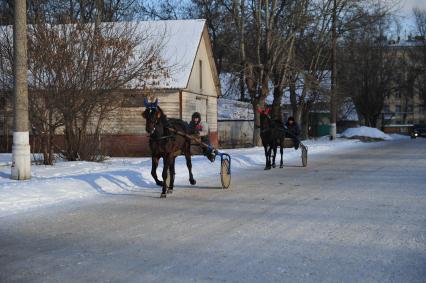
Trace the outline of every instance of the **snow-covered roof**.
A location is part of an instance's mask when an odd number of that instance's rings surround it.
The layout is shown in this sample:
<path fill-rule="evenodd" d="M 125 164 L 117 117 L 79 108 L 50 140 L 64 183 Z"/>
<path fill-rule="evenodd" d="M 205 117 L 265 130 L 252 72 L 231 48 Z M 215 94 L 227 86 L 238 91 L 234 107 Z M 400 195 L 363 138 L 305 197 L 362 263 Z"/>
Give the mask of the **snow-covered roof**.
<path fill-rule="evenodd" d="M 105 25 L 111 25 L 112 29 L 128 26 L 135 29 L 135 35 L 140 35 L 143 39 L 135 51 L 134 58 L 137 58 L 137 53 L 156 46 L 160 46 L 160 57 L 168 71 L 167 77 L 156 80 L 155 88 L 179 89 L 183 89 L 187 87 L 192 68 L 202 36 L 205 25 L 205 19 L 192 19 L 188 20 L 174 20 L 152 21 L 127 22 L 111 23 L 102 23 Z M 12 26 L 3 26 L 0 35 L 1 38 L 7 35 L 11 38 L 12 34 Z M 137 82 L 131 81 L 128 86 L 137 85 Z M 65 25 L 71 27 L 73 25 Z"/>
<path fill-rule="evenodd" d="M 251 104 L 247 102 L 236 101 L 236 100 L 220 98 L 218 101 L 218 120 L 248 120 L 253 121 L 254 117 L 253 109 Z"/>
<path fill-rule="evenodd" d="M 170 72 L 169 77 L 161 81 L 157 88 L 163 88 L 182 89 L 187 87 L 192 68 L 197 52 L 205 24 L 205 19 L 191 19 L 189 20 L 175 20 L 153 21 L 142 21 L 137 23 L 137 31 L 144 33 L 150 33 L 153 39 L 160 37 L 162 49 L 161 50 L 161 56 L 164 61 L 166 66 L 170 68 Z"/>

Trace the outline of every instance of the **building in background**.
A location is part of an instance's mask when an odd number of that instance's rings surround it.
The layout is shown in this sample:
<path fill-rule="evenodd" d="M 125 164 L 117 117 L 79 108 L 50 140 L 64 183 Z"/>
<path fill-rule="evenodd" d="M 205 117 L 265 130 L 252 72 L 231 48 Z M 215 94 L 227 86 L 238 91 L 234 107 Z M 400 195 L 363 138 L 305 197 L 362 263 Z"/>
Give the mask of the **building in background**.
<path fill-rule="evenodd" d="M 400 80 L 398 87 L 396 87 L 391 96 L 385 98 L 383 107 L 381 120 L 382 130 L 388 133 L 395 133 L 408 134 L 411 127 L 415 124 L 426 124 L 426 112 L 425 101 L 421 94 L 417 85 L 421 77 L 415 75 L 412 83 L 408 79 L 410 75 L 408 69 L 404 69 L 404 66 L 415 66 L 420 63 L 415 61 L 420 52 L 425 52 L 426 44 L 424 37 L 418 37 L 408 36 L 407 40 L 392 40 L 388 41 L 388 48 L 396 49 L 398 56 L 401 60 L 401 67 L 394 72 L 400 72 L 405 81 L 409 82 L 404 86 Z"/>
<path fill-rule="evenodd" d="M 145 121 L 141 115 L 144 110 L 144 97 L 153 100 L 158 99 L 161 108 L 169 118 L 179 118 L 189 122 L 194 111 L 200 112 L 203 121 L 207 121 L 209 125 L 211 143 L 216 147 L 218 143 L 217 108 L 217 99 L 221 91 L 210 40 L 205 20 L 171 20 L 169 21 L 144 21 L 136 23 L 136 28 L 144 34 L 149 34 L 151 38 L 161 40 L 161 57 L 170 71 L 164 78 L 160 78 L 154 87 L 144 88 L 132 87 L 132 83 L 115 92 L 120 95 L 125 96 L 125 103 L 113 112 L 105 122 L 101 138 L 101 145 L 106 155 L 113 156 L 144 156 L 149 155 L 149 138 L 145 130 Z M 11 117 L 11 105 L 5 98 L 5 93 L 0 98 L 0 148 L 4 151 L 10 151 Z M 54 141 L 59 144 L 63 143 L 64 136 L 59 129 Z M 143 45 L 136 48 L 144 48 Z"/>

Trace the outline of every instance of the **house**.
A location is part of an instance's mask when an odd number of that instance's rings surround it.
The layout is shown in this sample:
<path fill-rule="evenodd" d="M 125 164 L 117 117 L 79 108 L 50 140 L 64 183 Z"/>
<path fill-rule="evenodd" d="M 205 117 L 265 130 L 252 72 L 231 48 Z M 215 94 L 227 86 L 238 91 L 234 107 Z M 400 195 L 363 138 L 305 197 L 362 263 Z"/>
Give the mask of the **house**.
<path fill-rule="evenodd" d="M 129 23 L 136 29 L 142 33 L 149 34 L 149 38 L 161 42 L 160 54 L 165 66 L 169 67 L 169 73 L 156 81 L 155 85 L 147 88 L 131 86 L 133 82 L 115 92 L 126 97 L 126 102 L 118 109 L 114 111 L 106 121 L 101 140 L 101 145 L 105 154 L 112 156 L 144 156 L 149 155 L 148 135 L 145 131 L 145 121 L 141 115 L 144 110 L 144 98 L 158 99 L 160 106 L 169 118 L 179 118 L 189 122 L 194 111 L 200 112 L 203 120 L 208 122 L 210 131 L 210 138 L 212 145 L 217 146 L 218 142 L 217 117 L 217 99 L 220 94 L 220 88 L 218 76 L 214 61 L 209 35 L 205 20 L 199 19 L 193 20 L 146 21 Z M 56 140 L 61 143 L 62 134 L 58 133 Z M 145 46 L 136 47 L 142 50 Z"/>
<path fill-rule="evenodd" d="M 147 91 L 130 90 L 131 101 L 118 110 L 118 114 L 108 121 L 108 135 L 103 137 L 102 143 L 108 154 L 114 156 L 140 156 L 149 154 L 148 143 L 148 137 L 145 131 L 145 121 L 141 115 L 144 110 L 143 98 L 148 97 L 152 100 L 158 98 L 160 106 L 169 118 L 179 118 L 189 122 L 194 111 L 200 112 L 202 119 L 209 124 L 210 134 L 210 140 L 213 146 L 218 146 L 217 105 L 217 99 L 220 94 L 220 86 L 217 71 L 215 65 L 208 31 L 205 20 L 192 20 L 147 21 L 138 23 L 141 29 L 163 32 L 165 37 L 162 49 L 162 57 L 166 60 L 166 64 L 175 67 L 167 79 L 162 80 L 156 87 Z"/>

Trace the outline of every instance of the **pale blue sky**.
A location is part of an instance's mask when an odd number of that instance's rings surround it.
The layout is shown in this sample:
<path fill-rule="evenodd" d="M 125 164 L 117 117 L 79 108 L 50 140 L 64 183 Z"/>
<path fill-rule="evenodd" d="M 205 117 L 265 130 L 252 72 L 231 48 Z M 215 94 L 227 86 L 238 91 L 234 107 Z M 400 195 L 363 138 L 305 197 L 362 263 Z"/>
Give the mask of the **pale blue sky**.
<path fill-rule="evenodd" d="M 400 11 L 398 14 L 401 16 L 401 24 L 403 25 L 400 36 L 403 37 L 406 35 L 411 34 L 409 33 L 415 34 L 414 29 L 415 31 L 415 25 L 413 17 L 413 11 L 412 13 L 413 8 L 418 7 L 418 8 L 426 10 L 426 0 L 400 0 L 400 4 L 397 6 L 402 9 Z"/>
<path fill-rule="evenodd" d="M 402 5 L 403 12 L 407 14 L 411 14 L 412 10 L 414 7 L 418 7 L 424 9 L 426 9 L 426 0 L 402 0 L 401 6 Z"/>

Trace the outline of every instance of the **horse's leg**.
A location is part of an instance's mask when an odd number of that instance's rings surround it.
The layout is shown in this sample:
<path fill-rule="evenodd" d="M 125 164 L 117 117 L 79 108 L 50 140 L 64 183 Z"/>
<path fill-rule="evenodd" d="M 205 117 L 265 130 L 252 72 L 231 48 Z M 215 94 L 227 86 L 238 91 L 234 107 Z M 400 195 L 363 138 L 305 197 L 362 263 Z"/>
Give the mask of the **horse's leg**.
<path fill-rule="evenodd" d="M 280 164 L 280 168 L 283 168 L 283 157 L 284 143 L 281 139 L 280 142 L 280 153 L 281 157 Z"/>
<path fill-rule="evenodd" d="M 275 163 L 277 151 L 277 146 L 276 142 L 274 142 L 273 147 L 273 151 L 272 164 L 272 168 L 275 168 L 276 167 L 276 163 Z"/>
<path fill-rule="evenodd" d="M 271 168 L 271 154 L 272 148 L 270 146 L 266 146 L 268 147 L 265 147 L 265 151 L 266 163 L 265 170 L 270 170 Z"/>
<path fill-rule="evenodd" d="M 155 181 L 158 186 L 163 186 L 163 182 L 159 180 L 156 172 L 159 162 L 159 158 L 157 157 L 152 157 L 152 167 L 151 174 Z"/>
<path fill-rule="evenodd" d="M 170 155 L 168 155 L 164 157 L 163 158 L 164 163 L 163 168 L 162 175 L 163 181 L 162 192 L 160 197 L 163 198 L 165 198 L 167 193 L 167 185 L 165 180 L 167 179 L 168 170 L 170 167 L 171 159 Z"/>
<path fill-rule="evenodd" d="M 172 157 L 172 159 L 170 163 L 170 171 L 169 169 L 170 175 L 170 185 L 167 191 L 168 194 L 172 194 L 173 192 L 174 183 L 175 175 L 175 161 L 176 157 Z"/>
<path fill-rule="evenodd" d="M 268 150 L 267 145 L 262 145 L 264 146 L 265 158 L 265 162 L 266 162 L 264 170 L 268 170 L 268 164 L 269 166 L 268 161 Z"/>
<path fill-rule="evenodd" d="M 273 147 L 271 146 L 269 146 L 268 153 L 268 165 L 269 163 L 268 170 L 272 169 L 271 168 L 271 161 L 272 151 Z"/>
<path fill-rule="evenodd" d="M 192 166 L 191 155 L 189 154 L 187 155 L 185 155 L 187 168 L 188 168 L 189 176 L 189 181 L 191 185 L 195 185 L 196 183 L 196 181 L 193 176 L 192 170 Z"/>
<path fill-rule="evenodd" d="M 184 154 L 185 154 L 186 164 L 188 169 L 189 175 L 189 181 L 191 185 L 195 185 L 196 184 L 196 180 L 193 178 L 192 167 L 191 155 L 190 148 L 190 143 L 189 146 L 187 146 L 186 150 Z"/>

